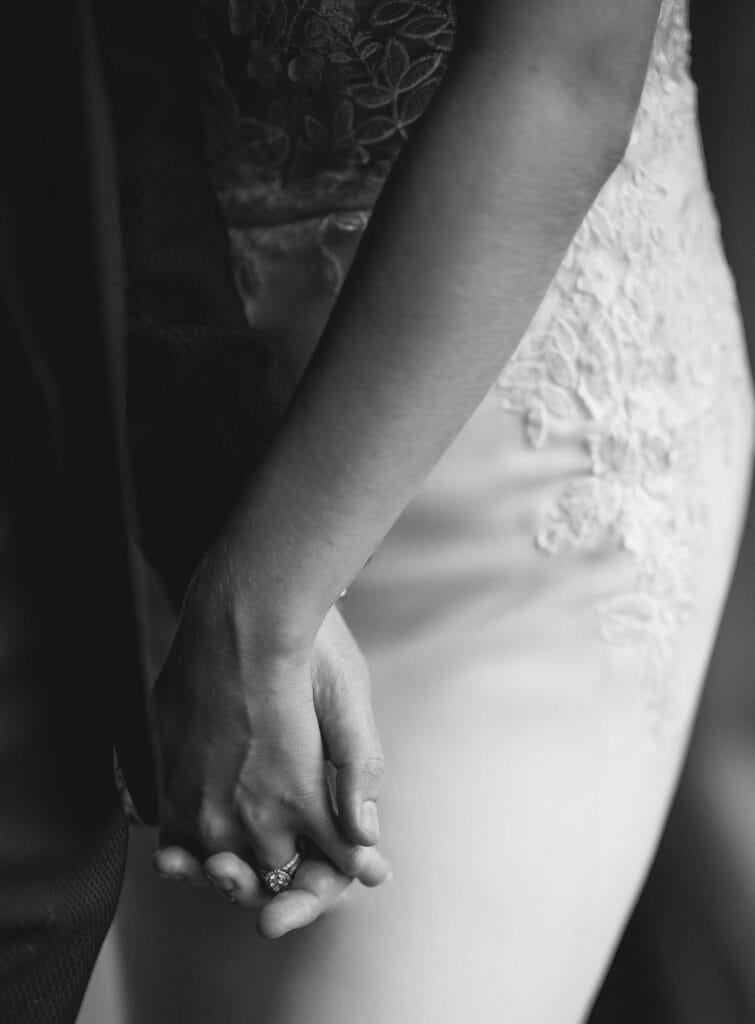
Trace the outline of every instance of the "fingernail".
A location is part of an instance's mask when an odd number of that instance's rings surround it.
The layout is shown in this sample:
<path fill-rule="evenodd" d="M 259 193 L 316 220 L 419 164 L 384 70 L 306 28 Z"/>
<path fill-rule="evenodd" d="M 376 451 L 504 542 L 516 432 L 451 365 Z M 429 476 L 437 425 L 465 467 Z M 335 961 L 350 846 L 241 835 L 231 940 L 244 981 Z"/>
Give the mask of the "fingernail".
<path fill-rule="evenodd" d="M 167 870 L 162 869 L 157 862 L 153 861 L 153 865 L 157 874 L 163 879 L 178 884 L 186 884 L 188 878 L 183 872 L 169 869 Z"/>
<path fill-rule="evenodd" d="M 376 803 L 373 801 L 367 801 L 362 804 L 360 816 L 360 826 L 371 838 L 377 841 L 380 835 L 379 823 Z"/>
<path fill-rule="evenodd" d="M 215 876 L 205 871 L 206 877 L 221 894 L 232 902 L 236 902 L 237 897 L 236 892 L 236 884 L 234 880 L 227 876 Z"/>

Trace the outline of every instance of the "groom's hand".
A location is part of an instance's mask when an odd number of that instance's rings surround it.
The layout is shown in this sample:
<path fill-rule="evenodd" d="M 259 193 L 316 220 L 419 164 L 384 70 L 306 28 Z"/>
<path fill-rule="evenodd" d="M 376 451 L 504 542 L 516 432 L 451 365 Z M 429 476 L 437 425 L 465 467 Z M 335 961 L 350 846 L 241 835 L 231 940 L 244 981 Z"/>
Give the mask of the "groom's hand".
<path fill-rule="evenodd" d="M 266 897 L 268 902 L 259 918 L 259 932 L 271 938 L 309 923 L 336 903 L 355 875 L 367 885 L 381 884 L 390 870 L 386 861 L 372 846 L 379 838 L 376 804 L 383 775 L 383 759 L 371 708 L 369 672 L 359 649 L 339 613 L 335 609 L 329 613 L 317 637 L 312 660 L 312 698 L 326 754 L 336 772 L 335 791 L 339 828 L 346 841 L 359 845 L 359 871 L 341 871 L 324 859 L 306 859 L 299 870 L 292 890 L 269 901 L 251 867 L 228 848 L 205 849 L 200 856 L 193 856 L 175 843 L 158 851 L 155 864 L 162 876 L 191 885 L 206 884 L 207 877 L 240 906 L 258 906 Z"/>

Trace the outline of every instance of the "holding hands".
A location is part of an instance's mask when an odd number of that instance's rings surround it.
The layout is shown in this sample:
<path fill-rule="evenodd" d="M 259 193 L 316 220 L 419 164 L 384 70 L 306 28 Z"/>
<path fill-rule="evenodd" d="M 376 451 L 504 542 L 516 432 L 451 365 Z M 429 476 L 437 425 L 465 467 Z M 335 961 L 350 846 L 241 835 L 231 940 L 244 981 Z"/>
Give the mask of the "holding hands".
<path fill-rule="evenodd" d="M 333 905 L 355 878 L 370 887 L 387 880 L 390 865 L 374 847 L 380 837 L 376 805 L 383 772 L 382 753 L 371 709 L 369 673 L 360 651 L 336 608 L 328 613 L 313 645 L 283 645 L 236 593 L 234 571 L 220 559 L 210 557 L 189 586 L 176 636 L 153 694 L 160 746 L 161 784 L 160 848 L 155 856 L 156 869 L 166 877 L 195 886 L 211 881 L 234 902 L 244 907 L 261 906 L 257 930 L 269 938 L 310 923 Z M 265 874 L 291 863 L 292 880 Z M 300 867 L 294 859 L 298 853 L 305 855 Z"/>

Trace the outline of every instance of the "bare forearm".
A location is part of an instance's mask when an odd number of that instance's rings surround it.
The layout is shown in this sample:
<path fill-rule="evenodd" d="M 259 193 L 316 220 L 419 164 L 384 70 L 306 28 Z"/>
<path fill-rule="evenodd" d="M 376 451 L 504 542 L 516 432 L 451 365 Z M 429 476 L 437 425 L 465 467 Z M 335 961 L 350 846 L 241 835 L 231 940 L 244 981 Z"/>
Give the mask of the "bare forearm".
<path fill-rule="evenodd" d="M 237 511 L 227 534 L 235 565 L 247 566 L 247 577 L 239 581 L 254 601 L 305 634 L 315 630 L 328 607 L 369 557 L 435 462 L 472 413 L 524 333 L 578 225 L 624 149 L 652 37 L 654 4 L 648 0 L 632 29 L 636 68 L 626 72 L 626 89 L 572 66 L 573 54 L 555 61 L 547 44 L 527 45 L 527 25 L 485 25 L 485 31 L 500 32 L 501 46 L 470 44 L 460 50 L 438 97 L 402 157 L 380 201 L 353 270 L 269 456 Z M 526 4 L 490 5 L 520 14 Z M 510 31 L 519 32 L 518 42 L 503 44 Z"/>

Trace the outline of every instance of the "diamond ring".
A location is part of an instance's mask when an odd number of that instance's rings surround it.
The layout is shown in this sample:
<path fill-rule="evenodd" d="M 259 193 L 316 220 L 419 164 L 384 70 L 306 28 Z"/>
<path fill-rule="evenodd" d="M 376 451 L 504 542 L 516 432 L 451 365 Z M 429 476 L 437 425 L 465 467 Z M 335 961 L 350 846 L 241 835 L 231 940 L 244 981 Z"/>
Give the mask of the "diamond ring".
<path fill-rule="evenodd" d="M 273 894 L 277 894 L 290 888 L 295 874 L 301 862 L 302 858 L 301 854 L 297 852 L 287 863 L 280 867 L 272 868 L 268 870 L 259 869 L 258 874 L 265 887 Z"/>

